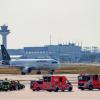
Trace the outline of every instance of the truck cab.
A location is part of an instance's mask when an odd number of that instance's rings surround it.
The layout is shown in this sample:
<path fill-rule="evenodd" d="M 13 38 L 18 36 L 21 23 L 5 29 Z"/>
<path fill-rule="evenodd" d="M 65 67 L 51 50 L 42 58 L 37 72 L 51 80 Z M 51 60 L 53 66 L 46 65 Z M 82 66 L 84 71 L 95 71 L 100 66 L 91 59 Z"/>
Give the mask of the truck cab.
<path fill-rule="evenodd" d="M 43 76 L 43 79 L 41 80 L 35 81 L 32 88 L 33 91 L 38 90 L 36 91 L 42 90 L 46 90 L 51 92 L 52 91 L 58 92 L 59 90 L 63 91 L 68 90 L 68 91 L 72 91 L 73 88 L 71 84 L 65 76 Z"/>
<path fill-rule="evenodd" d="M 83 74 L 85 75 L 79 75 L 78 78 L 78 88 L 82 90 L 86 89 L 91 90 L 96 89 L 100 89 L 100 75 L 95 75 L 85 74 L 87 75 Z"/>

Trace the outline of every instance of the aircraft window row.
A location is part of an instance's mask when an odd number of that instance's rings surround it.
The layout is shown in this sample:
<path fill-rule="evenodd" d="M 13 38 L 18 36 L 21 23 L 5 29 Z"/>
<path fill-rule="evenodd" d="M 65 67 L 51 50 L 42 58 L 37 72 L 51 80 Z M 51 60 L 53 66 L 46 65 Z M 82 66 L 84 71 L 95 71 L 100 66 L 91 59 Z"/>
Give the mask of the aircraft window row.
<path fill-rule="evenodd" d="M 41 60 L 36 62 L 48 62 L 44 60 L 42 60 L 44 61 Z"/>

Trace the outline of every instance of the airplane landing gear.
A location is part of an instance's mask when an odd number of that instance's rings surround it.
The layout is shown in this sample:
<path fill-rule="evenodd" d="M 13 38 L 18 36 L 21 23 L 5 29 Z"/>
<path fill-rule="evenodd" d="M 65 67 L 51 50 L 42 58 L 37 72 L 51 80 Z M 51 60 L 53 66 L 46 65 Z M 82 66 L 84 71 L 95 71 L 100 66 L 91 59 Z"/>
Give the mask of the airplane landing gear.
<path fill-rule="evenodd" d="M 21 71 L 21 75 L 26 75 L 26 73 L 22 72 Z"/>
<path fill-rule="evenodd" d="M 49 74 L 53 75 L 54 74 L 54 70 L 50 70 L 49 73 Z"/>
<path fill-rule="evenodd" d="M 41 74 L 41 71 L 39 69 L 36 74 Z"/>

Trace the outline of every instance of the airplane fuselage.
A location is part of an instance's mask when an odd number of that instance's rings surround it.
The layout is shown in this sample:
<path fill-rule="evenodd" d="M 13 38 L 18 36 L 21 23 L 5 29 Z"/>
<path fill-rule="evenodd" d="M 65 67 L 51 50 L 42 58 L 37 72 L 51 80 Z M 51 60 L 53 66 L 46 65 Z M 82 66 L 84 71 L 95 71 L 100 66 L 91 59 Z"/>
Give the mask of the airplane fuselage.
<path fill-rule="evenodd" d="M 58 68 L 59 66 L 59 62 L 53 59 L 19 59 L 15 60 L 11 60 L 10 62 L 10 66 L 14 66 L 17 67 L 15 66 L 20 67 L 26 67 L 34 69 L 49 69 L 54 70 Z"/>

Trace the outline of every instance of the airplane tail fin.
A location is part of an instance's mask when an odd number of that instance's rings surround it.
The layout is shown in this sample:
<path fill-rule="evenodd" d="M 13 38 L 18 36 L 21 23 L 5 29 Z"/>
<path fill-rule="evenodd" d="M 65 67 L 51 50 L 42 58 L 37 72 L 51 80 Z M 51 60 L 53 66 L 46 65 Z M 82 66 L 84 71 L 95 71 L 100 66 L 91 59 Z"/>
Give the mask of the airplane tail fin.
<path fill-rule="evenodd" d="M 1 49 L 2 59 L 2 64 L 7 65 L 9 65 L 9 62 L 11 59 L 4 45 L 1 45 Z"/>

